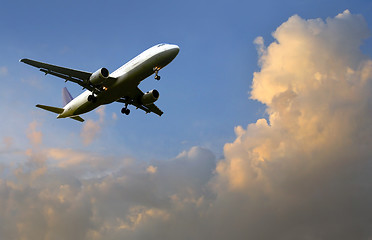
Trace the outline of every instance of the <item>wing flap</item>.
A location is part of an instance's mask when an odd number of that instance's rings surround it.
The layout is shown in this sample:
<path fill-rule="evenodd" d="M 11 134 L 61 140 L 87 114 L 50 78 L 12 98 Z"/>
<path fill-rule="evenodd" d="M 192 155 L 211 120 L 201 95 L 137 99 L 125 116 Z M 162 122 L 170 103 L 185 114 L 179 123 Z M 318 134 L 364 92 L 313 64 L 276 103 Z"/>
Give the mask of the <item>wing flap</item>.
<path fill-rule="evenodd" d="M 164 113 L 154 104 L 145 105 L 141 105 L 136 103 L 132 103 L 132 105 L 138 108 L 143 110 L 147 113 L 153 112 L 154 113 L 160 116 Z"/>
<path fill-rule="evenodd" d="M 22 62 L 32 66 L 41 69 L 39 70 L 45 73 L 45 74 L 49 74 L 78 84 L 84 88 L 93 91 L 97 94 L 98 94 L 102 91 L 101 90 L 100 86 L 94 86 L 88 81 L 93 73 L 83 71 L 66 68 L 49 64 L 28 59 L 21 59 L 20 62 Z M 109 77 L 104 84 L 106 87 L 111 85 L 118 79 L 111 77 Z"/>
<path fill-rule="evenodd" d="M 44 72 L 44 73 L 52 75 L 66 80 L 66 81 L 70 81 L 78 84 L 84 88 L 89 90 L 92 91 L 94 90 L 94 87 L 90 86 L 92 85 L 87 84 L 82 80 L 80 80 L 68 75 L 64 75 L 56 72 L 51 72 L 45 69 L 40 69 L 40 71 Z"/>
<path fill-rule="evenodd" d="M 28 59 L 21 59 L 20 62 L 22 62 L 40 69 L 41 70 L 43 69 L 47 71 L 42 71 L 46 73 L 53 72 L 54 72 L 69 76 L 83 80 L 87 80 L 90 78 L 91 74 L 91 73 L 83 71 L 66 68 L 49 64 L 32 60 Z"/>
<path fill-rule="evenodd" d="M 152 103 L 152 104 L 145 105 L 145 108 L 146 106 L 149 110 L 150 111 L 160 116 L 164 113 L 156 106 L 156 105 Z"/>

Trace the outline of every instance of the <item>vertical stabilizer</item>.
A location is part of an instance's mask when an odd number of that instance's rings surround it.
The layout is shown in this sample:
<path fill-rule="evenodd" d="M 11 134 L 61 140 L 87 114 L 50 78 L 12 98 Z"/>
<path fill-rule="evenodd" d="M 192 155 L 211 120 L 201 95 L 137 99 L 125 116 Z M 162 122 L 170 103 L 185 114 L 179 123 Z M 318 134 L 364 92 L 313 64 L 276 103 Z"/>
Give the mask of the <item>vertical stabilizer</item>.
<path fill-rule="evenodd" d="M 65 106 L 73 99 L 71 95 L 65 86 L 62 90 L 62 94 L 63 102 L 64 105 L 62 106 Z"/>

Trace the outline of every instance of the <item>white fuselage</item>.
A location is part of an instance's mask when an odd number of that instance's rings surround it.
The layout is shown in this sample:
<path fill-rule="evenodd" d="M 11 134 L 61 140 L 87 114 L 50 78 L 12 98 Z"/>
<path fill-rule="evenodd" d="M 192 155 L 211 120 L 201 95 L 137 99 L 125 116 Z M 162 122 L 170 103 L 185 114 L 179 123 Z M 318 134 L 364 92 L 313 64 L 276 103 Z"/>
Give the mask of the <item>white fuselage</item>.
<path fill-rule="evenodd" d="M 167 65 L 175 58 L 179 51 L 179 47 L 177 45 L 165 44 L 159 44 L 146 50 L 110 74 L 109 78 L 115 78 L 115 81 L 108 81 L 103 84 L 105 91 L 101 92 L 97 97 L 97 102 L 88 101 L 88 96 L 93 94 L 91 91 L 87 90 L 75 98 L 64 107 L 64 111 L 58 115 L 58 118 L 63 118 L 76 116 L 90 111 L 101 105 L 111 103 L 123 97 L 132 97 L 133 89 L 136 89 L 140 82 L 154 73 L 154 69 L 159 70 Z"/>

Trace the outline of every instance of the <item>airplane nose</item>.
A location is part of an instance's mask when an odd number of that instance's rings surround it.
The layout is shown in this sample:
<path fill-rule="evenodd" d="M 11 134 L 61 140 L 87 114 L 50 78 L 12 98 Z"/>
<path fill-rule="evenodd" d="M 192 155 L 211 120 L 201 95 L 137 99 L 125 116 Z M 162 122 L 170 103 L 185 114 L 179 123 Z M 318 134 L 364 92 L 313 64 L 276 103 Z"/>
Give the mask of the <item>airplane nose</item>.
<path fill-rule="evenodd" d="M 171 45 L 171 50 L 175 57 L 176 55 L 177 57 L 177 53 L 178 54 L 180 50 L 179 46 L 175 45 Z"/>

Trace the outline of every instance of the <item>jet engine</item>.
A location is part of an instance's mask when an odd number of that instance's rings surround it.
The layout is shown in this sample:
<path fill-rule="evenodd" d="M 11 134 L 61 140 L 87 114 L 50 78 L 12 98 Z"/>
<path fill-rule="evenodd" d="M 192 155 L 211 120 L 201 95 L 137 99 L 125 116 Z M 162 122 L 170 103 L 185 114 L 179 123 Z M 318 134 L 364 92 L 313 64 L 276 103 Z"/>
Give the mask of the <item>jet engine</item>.
<path fill-rule="evenodd" d="M 157 99 L 158 101 L 159 96 L 159 92 L 158 91 L 154 89 L 155 90 L 152 90 L 144 94 L 141 99 L 142 104 L 147 105 L 154 103 Z"/>
<path fill-rule="evenodd" d="M 95 85 L 99 85 L 103 83 L 109 76 L 109 72 L 106 68 L 102 68 L 100 69 L 99 69 L 90 76 L 89 81 L 91 84 Z"/>

